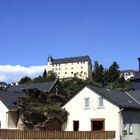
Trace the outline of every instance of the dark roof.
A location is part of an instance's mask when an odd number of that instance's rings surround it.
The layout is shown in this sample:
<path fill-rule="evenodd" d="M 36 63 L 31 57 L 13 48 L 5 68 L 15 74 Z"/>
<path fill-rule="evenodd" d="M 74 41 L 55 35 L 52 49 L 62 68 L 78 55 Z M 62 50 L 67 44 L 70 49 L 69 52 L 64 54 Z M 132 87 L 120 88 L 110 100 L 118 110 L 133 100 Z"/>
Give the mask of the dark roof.
<path fill-rule="evenodd" d="M 139 108 L 140 110 L 140 104 L 139 104 L 128 95 L 124 92 L 112 90 L 107 89 L 103 88 L 101 88 L 93 86 L 89 86 L 87 87 L 94 91 L 99 95 L 101 96 L 112 103 L 120 107 L 125 108 Z"/>
<path fill-rule="evenodd" d="M 6 91 L 0 91 L 0 99 L 10 111 L 12 109 L 17 109 L 17 105 L 18 97 L 24 94 L 22 93 L 18 93 Z"/>
<path fill-rule="evenodd" d="M 69 63 L 79 62 L 83 62 L 88 61 L 91 65 L 91 60 L 89 56 L 87 54 L 86 56 L 72 57 L 67 58 L 55 59 L 52 60 L 52 64 L 56 64 Z"/>
<path fill-rule="evenodd" d="M 7 91 L 18 92 L 22 92 L 29 89 L 37 89 L 41 91 L 50 93 L 53 88 L 56 84 L 58 80 L 56 80 L 51 82 L 37 83 L 26 84 L 16 85 L 10 86 L 6 89 Z"/>
<path fill-rule="evenodd" d="M 134 123 L 140 123 L 140 111 L 135 109 L 131 110 L 133 109 L 125 109 L 121 112 L 122 114 L 124 123 L 126 124 L 127 123 L 131 124 Z"/>
<path fill-rule="evenodd" d="M 119 72 L 123 73 L 127 73 L 125 72 L 129 73 L 133 72 L 134 73 L 137 71 L 133 70 L 122 70 Z"/>
<path fill-rule="evenodd" d="M 140 89 L 138 90 L 133 90 L 127 91 L 128 94 L 134 98 L 139 102 L 140 102 Z"/>
<path fill-rule="evenodd" d="M 3 86 L 8 85 L 4 82 L 0 82 L 0 85 L 5 85 Z"/>
<path fill-rule="evenodd" d="M 136 80 L 132 80 L 131 83 L 131 88 L 135 90 L 140 90 L 140 79 L 134 79 Z"/>
<path fill-rule="evenodd" d="M 30 89 L 33 88 L 31 89 L 36 89 L 46 92 L 50 93 L 51 91 L 55 86 L 58 81 L 59 80 L 56 80 L 52 82 L 37 83 L 29 84 L 24 84 L 11 86 L 9 87 L 5 90 L 0 91 L 0 99 L 10 111 L 12 109 L 17 109 L 17 105 L 18 97 L 23 95 L 24 94 L 24 90 Z"/>
<path fill-rule="evenodd" d="M 135 72 L 135 78 L 134 76 L 131 80 L 133 81 L 139 79 L 140 79 L 140 71 L 136 71 L 138 72 Z"/>

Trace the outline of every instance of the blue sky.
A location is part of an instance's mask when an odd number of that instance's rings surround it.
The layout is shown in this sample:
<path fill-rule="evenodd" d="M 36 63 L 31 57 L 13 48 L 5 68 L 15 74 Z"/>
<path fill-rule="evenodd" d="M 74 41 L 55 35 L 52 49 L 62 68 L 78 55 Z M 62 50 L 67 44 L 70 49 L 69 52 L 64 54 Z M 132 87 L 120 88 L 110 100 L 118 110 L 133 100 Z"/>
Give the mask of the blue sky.
<path fill-rule="evenodd" d="M 41 66 L 47 64 L 47 57 L 51 54 L 55 58 L 59 58 L 83 55 L 89 55 L 93 62 L 97 61 L 107 67 L 114 61 L 117 61 L 121 69 L 138 69 L 138 64 L 137 59 L 140 55 L 140 7 L 140 0 L 0 0 L 0 48 L 1 52 L 0 57 L 1 62 L 0 65 L 13 65 L 11 66 L 20 65 L 25 67 L 36 66 Z"/>

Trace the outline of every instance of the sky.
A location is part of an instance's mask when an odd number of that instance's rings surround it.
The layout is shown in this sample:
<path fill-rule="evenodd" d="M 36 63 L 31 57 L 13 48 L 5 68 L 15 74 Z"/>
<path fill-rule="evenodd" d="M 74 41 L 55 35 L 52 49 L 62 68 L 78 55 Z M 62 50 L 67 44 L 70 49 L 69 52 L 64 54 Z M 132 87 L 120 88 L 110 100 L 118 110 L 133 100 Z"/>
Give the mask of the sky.
<path fill-rule="evenodd" d="M 138 70 L 138 63 L 137 58 L 140 57 L 140 0 L 0 0 L 0 71 L 0 81 L 10 82 L 14 82 L 26 75 L 33 77 L 40 75 L 44 70 L 47 64 L 47 58 L 50 54 L 54 58 L 60 58 L 76 56 L 89 55 L 93 63 L 97 61 L 105 67 L 109 67 L 115 60 L 119 65 L 121 70 L 132 69 Z"/>

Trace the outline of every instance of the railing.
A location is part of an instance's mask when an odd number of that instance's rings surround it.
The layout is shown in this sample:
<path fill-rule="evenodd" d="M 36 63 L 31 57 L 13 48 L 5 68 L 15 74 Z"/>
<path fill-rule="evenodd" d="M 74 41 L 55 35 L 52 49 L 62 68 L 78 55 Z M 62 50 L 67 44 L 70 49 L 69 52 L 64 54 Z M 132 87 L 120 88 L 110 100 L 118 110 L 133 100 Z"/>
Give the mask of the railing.
<path fill-rule="evenodd" d="M 90 131 L 75 131 L 77 132 L 69 131 L 28 131 L 12 130 L 0 130 L 0 139 L 111 139 L 115 138 L 115 131 L 94 131 L 96 132 Z"/>

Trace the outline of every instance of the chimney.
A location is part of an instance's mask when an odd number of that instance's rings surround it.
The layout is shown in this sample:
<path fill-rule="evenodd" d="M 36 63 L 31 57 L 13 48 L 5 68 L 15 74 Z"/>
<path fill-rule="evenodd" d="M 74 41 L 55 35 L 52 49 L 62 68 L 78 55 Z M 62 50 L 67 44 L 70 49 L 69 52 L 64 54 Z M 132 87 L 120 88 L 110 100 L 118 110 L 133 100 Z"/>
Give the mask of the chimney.
<path fill-rule="evenodd" d="M 138 58 L 139 66 L 139 72 L 140 70 L 140 57 Z"/>

